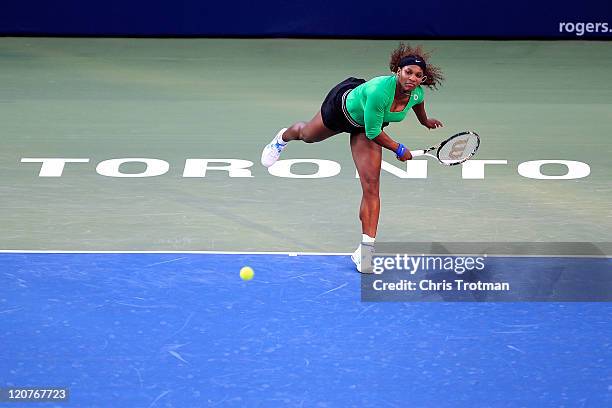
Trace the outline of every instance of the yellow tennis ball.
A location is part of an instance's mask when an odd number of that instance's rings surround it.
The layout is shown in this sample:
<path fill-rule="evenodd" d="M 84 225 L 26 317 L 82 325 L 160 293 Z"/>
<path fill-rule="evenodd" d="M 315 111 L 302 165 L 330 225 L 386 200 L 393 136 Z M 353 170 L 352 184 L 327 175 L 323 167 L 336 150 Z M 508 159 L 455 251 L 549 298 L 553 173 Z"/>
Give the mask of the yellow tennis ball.
<path fill-rule="evenodd" d="M 247 266 L 243 266 L 240 271 L 240 278 L 246 281 L 253 279 L 254 275 L 254 271 L 251 267 Z"/>

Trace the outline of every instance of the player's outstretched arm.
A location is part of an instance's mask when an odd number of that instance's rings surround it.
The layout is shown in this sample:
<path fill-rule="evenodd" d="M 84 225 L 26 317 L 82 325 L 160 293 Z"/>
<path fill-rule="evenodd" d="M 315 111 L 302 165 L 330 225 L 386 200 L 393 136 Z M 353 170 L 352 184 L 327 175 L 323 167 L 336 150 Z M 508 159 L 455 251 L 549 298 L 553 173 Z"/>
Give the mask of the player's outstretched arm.
<path fill-rule="evenodd" d="M 429 129 L 435 129 L 439 127 L 443 127 L 443 124 L 438 119 L 428 118 L 425 109 L 424 102 L 422 102 L 413 106 L 413 110 L 418 119 L 421 124 Z"/>

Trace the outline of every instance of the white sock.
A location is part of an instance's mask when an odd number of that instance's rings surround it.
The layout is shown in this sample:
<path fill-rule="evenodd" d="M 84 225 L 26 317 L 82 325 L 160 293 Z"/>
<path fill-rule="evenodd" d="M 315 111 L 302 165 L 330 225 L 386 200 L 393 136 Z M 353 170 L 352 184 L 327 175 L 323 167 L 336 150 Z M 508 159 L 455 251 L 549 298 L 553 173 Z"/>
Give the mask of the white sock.
<path fill-rule="evenodd" d="M 375 241 L 375 237 L 370 237 L 370 236 L 366 234 L 362 234 L 362 243 L 374 243 Z"/>
<path fill-rule="evenodd" d="M 362 240 L 360 244 L 358 246 L 354 253 L 358 258 L 362 255 L 361 254 L 362 243 L 371 244 L 372 244 L 375 242 L 375 238 L 371 237 L 366 234 L 362 234 Z"/>

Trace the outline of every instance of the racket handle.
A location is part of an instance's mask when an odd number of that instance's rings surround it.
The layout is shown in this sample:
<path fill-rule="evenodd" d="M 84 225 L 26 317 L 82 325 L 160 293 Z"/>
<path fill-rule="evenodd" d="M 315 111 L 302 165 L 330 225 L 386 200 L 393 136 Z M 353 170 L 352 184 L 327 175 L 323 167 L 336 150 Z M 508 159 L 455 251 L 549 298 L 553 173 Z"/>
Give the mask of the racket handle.
<path fill-rule="evenodd" d="M 410 152 L 412 156 L 412 157 L 416 157 L 425 155 L 425 150 L 415 150 Z"/>

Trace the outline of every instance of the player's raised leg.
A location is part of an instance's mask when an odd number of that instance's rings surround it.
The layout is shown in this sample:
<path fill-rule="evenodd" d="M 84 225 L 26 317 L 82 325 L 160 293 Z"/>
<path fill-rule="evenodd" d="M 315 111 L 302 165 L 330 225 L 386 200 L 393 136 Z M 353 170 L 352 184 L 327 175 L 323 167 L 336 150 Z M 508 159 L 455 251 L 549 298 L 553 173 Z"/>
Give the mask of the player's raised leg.
<path fill-rule="evenodd" d="M 262 150 L 261 162 L 264 166 L 269 167 L 273 165 L 279 158 L 281 153 L 287 145 L 288 141 L 301 140 L 307 143 L 315 143 L 326 139 L 341 132 L 329 129 L 324 125 L 320 111 L 308 122 L 298 122 L 287 128 L 281 129 L 270 143 Z"/>
<path fill-rule="evenodd" d="M 341 132 L 327 128 L 324 124 L 320 110 L 309 122 L 297 122 L 285 131 L 282 137 L 283 141 L 288 142 L 294 140 L 301 140 L 307 143 L 313 143 L 322 141 Z"/>

